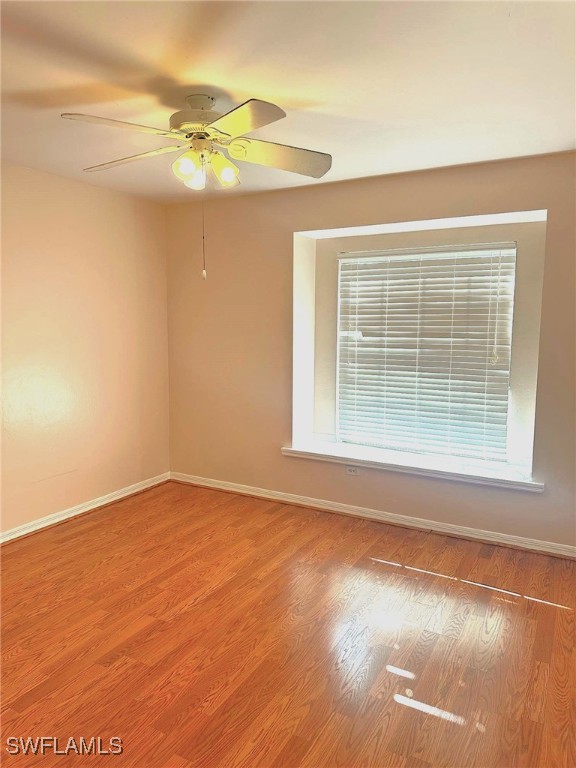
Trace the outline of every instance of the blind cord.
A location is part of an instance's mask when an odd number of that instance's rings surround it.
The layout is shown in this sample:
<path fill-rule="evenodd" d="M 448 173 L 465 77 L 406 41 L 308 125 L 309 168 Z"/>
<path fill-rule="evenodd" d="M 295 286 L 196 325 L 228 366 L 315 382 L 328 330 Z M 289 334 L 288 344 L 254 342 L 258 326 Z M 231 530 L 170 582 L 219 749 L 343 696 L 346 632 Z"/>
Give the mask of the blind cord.
<path fill-rule="evenodd" d="M 498 330 L 499 308 L 501 281 L 502 250 L 499 251 L 498 272 L 496 298 L 496 309 L 494 325 L 494 331 L 492 355 L 491 354 L 490 362 L 493 366 L 498 362 L 499 358 L 497 350 L 497 334 Z"/>

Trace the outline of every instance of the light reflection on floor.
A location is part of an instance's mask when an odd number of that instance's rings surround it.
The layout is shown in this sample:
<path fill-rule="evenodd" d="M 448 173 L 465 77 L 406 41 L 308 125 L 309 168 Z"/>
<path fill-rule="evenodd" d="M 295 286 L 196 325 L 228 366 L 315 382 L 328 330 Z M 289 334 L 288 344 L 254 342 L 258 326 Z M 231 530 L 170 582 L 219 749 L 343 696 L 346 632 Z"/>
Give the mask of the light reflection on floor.
<path fill-rule="evenodd" d="M 428 623 L 438 608 L 438 604 L 420 603 L 416 595 L 408 596 L 406 590 L 406 579 L 396 577 L 413 573 L 413 584 L 419 575 L 463 583 L 474 589 L 489 590 L 503 610 L 509 611 L 523 599 L 565 610 L 572 610 L 567 606 L 476 581 L 370 556 L 370 562 L 390 566 L 390 570 L 358 566 L 343 569 L 336 567 L 327 571 L 322 584 L 313 578 L 306 568 L 296 569 L 292 574 L 292 587 L 298 592 L 300 600 L 308 601 L 319 589 L 335 609 L 334 620 L 328 622 L 327 648 L 338 687 L 347 688 L 358 701 L 371 694 L 380 699 L 369 673 L 370 661 L 377 647 L 387 646 L 391 651 L 389 661 L 380 672 L 378 687 L 393 705 L 419 712 L 426 716 L 438 718 L 453 726 L 467 726 L 479 734 L 486 735 L 486 726 L 470 714 L 469 722 L 461 713 L 453 712 L 436 705 L 434 690 L 424 696 L 429 701 L 421 701 L 411 689 L 401 690 L 400 685 L 412 680 L 417 693 L 418 672 L 405 667 L 406 650 L 410 651 L 419 630 L 425 631 Z M 442 600 L 442 608 L 445 616 L 457 612 L 461 597 L 447 591 Z M 505 625 L 497 621 L 490 629 L 496 640 Z M 398 681 L 392 688 L 385 681 L 388 674 Z M 466 684 L 461 680 L 457 681 L 461 688 Z"/>
<path fill-rule="evenodd" d="M 399 563 L 371 557 L 370 560 L 376 562 L 404 569 L 447 579 L 505 594 L 522 598 L 554 607 L 566 610 L 571 610 L 569 606 L 558 604 L 548 601 L 495 587 L 490 585 L 459 578 L 437 572 L 422 569 L 412 566 L 410 566 Z"/>
<path fill-rule="evenodd" d="M 411 638 L 415 637 L 414 630 L 422 628 L 422 619 L 414 622 L 414 602 L 406 599 L 405 586 L 387 581 L 383 576 L 365 569 L 355 568 L 346 571 L 336 570 L 328 576 L 330 598 L 339 602 L 345 594 L 345 609 L 340 612 L 338 620 L 331 627 L 329 651 L 341 682 L 354 680 L 355 695 L 360 697 L 368 695 L 373 682 L 368 675 L 358 674 L 361 668 L 377 646 L 388 646 L 398 652 L 406 642 L 409 630 Z M 452 719 L 443 710 L 423 702 L 416 701 L 412 708 L 420 708 L 425 714 L 434 715 L 458 724 L 460 716 L 451 713 Z M 388 663 L 385 667 L 386 672 L 401 679 L 416 680 L 416 675 L 413 671 Z M 408 689 L 405 696 L 398 700 L 394 697 L 394 701 L 400 704 L 413 693 Z M 451 603 L 457 598 L 449 597 Z M 429 621 L 427 612 L 424 621 Z M 423 610 L 430 607 L 422 605 Z"/>
<path fill-rule="evenodd" d="M 330 649 L 340 674 L 351 678 L 358 673 L 359 667 L 378 644 L 388 645 L 396 651 L 400 651 L 403 644 L 404 630 L 419 627 L 426 629 L 422 621 L 411 621 L 410 611 L 414 609 L 413 602 L 407 599 L 403 586 L 384 580 L 382 574 L 355 568 L 345 571 L 339 571 L 332 574 L 330 591 L 335 596 L 343 591 L 347 595 L 346 608 L 332 627 Z M 567 606 L 482 583 L 383 559 L 371 557 L 372 562 L 391 566 L 399 571 L 404 569 L 416 573 L 463 583 L 476 588 L 489 590 L 497 594 L 498 601 L 518 605 L 518 600 L 509 600 L 508 597 L 525 599 L 564 610 L 572 610 Z M 405 694 L 396 693 L 391 697 L 395 703 L 460 726 L 466 725 L 467 721 L 463 716 L 414 698 L 412 690 L 406 689 Z M 391 675 L 416 681 L 417 673 L 393 664 L 386 664 L 385 669 Z M 445 608 L 448 613 L 456 608 L 457 596 L 446 595 Z M 363 690 L 356 689 L 357 694 L 367 695 L 370 687 L 370 681 L 359 684 Z M 487 728 L 481 723 L 474 722 L 469 725 L 483 735 Z M 493 631 L 500 632 L 497 626 Z"/>
<path fill-rule="evenodd" d="M 391 673 L 396 675 L 410 679 L 415 679 L 415 674 L 407 670 L 402 669 L 392 665 L 386 665 L 386 670 Z"/>
<path fill-rule="evenodd" d="M 416 709 L 426 714 L 432 715 L 459 725 L 463 725 L 467 722 L 464 718 L 451 712 L 430 705 L 400 694 L 395 694 L 393 698 L 398 703 L 411 708 Z"/>

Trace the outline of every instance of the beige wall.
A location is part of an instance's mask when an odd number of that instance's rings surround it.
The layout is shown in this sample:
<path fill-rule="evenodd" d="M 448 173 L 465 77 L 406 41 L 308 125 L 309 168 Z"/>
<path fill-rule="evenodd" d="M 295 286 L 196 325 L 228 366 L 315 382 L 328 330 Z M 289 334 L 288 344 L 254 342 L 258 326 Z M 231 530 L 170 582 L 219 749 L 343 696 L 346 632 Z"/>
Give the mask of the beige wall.
<path fill-rule="evenodd" d="M 575 237 L 575 154 L 568 153 L 376 178 L 271 193 L 212 198 L 205 205 L 208 281 L 201 281 L 200 209 L 198 204 L 170 205 L 168 216 L 171 469 L 177 472 L 368 507 L 395 513 L 565 544 L 576 544 L 574 496 L 574 428 L 575 354 L 574 293 Z M 280 448 L 291 443 L 292 292 L 292 240 L 294 231 L 543 208 L 549 211 L 542 315 L 534 475 L 547 484 L 543 494 L 491 488 L 364 468 L 358 477 L 347 476 L 342 465 L 281 456 Z"/>
<path fill-rule="evenodd" d="M 4 372 L 3 529 L 8 529 L 103 495 L 169 470 L 456 524 L 568 544 L 576 543 L 574 500 L 574 377 L 575 153 L 450 168 L 248 196 L 221 196 L 205 202 L 208 281 L 201 280 L 201 209 L 197 203 L 167 207 L 27 169 L 6 167 L 3 172 L 3 368 Z M 539 208 L 549 209 L 543 302 L 534 473 L 547 484 L 543 495 L 469 485 L 364 468 L 358 477 L 347 476 L 340 465 L 281 456 L 280 448 L 291 441 L 292 299 L 292 243 L 293 231 Z M 170 360 L 170 463 L 168 459 L 168 391 L 167 346 Z M 168 245 L 168 331 L 166 295 L 166 241 Z"/>
<path fill-rule="evenodd" d="M 3 530 L 9 529 L 168 471 L 168 398 L 165 234 L 164 206 L 25 168 L 7 167 L 2 173 L 3 339 Z"/>

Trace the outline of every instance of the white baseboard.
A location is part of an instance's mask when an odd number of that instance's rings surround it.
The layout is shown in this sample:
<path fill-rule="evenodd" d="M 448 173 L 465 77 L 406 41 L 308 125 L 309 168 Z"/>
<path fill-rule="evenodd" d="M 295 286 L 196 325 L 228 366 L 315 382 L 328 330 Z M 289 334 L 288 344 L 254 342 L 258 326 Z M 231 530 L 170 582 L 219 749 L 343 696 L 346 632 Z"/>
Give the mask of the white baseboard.
<path fill-rule="evenodd" d="M 0 543 L 6 542 L 92 510 L 129 496 L 157 485 L 170 479 L 170 473 L 166 472 L 155 477 L 134 484 L 100 497 L 64 510 L 49 515 L 6 531 L 0 534 Z"/>
<path fill-rule="evenodd" d="M 477 540 L 576 559 L 576 547 L 552 542 L 538 540 L 507 534 L 400 515 L 373 509 L 233 483 L 175 472 L 167 472 L 68 509 L 55 513 L 6 531 L 0 534 L 0 544 L 9 541 L 124 498 L 169 480 L 200 486 L 307 507 L 365 518 L 401 526 L 442 533 L 468 539 Z"/>
<path fill-rule="evenodd" d="M 356 516 L 407 527 L 453 535 L 458 537 L 551 554 L 562 557 L 576 558 L 576 547 L 553 542 L 538 540 L 507 534 L 395 514 L 373 509 L 292 494 L 253 487 L 224 481 L 210 479 L 171 471 L 169 479 L 184 483 L 227 491 L 239 494 L 257 497 L 333 512 Z"/>

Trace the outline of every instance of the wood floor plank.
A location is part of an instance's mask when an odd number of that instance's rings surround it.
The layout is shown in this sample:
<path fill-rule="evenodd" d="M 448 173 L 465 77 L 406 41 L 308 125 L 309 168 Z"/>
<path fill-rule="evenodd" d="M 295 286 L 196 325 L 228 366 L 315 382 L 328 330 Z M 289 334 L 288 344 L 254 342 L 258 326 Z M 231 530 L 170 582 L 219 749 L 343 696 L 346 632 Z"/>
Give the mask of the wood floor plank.
<path fill-rule="evenodd" d="M 114 766 L 131 768 L 572 768 L 576 765 L 576 567 L 572 561 L 228 493 L 171 482 L 3 546 L 2 737 L 122 737 L 124 752 L 114 757 Z M 47 768 L 79 764 L 79 756 L 3 756 L 3 764 Z M 99 765 L 105 757 L 90 754 L 80 759 L 88 765 Z"/>

